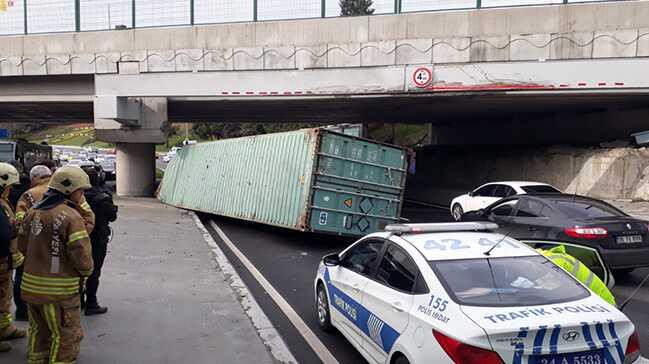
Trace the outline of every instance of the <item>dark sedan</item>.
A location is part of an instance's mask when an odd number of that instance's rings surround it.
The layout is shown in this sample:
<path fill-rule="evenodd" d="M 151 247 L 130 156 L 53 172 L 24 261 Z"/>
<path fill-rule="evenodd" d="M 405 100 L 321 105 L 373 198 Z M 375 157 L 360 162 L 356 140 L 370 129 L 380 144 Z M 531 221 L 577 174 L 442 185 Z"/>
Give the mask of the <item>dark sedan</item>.
<path fill-rule="evenodd" d="M 566 194 L 538 194 L 534 195 L 517 195 L 500 200 L 484 209 L 464 216 L 464 221 L 487 220 L 497 223 L 500 227 L 500 232 L 519 239 L 577 243 L 595 248 L 599 251 L 606 265 L 617 275 L 623 275 L 637 268 L 649 266 L 649 222 L 632 217 L 607 203 L 593 198 Z"/>

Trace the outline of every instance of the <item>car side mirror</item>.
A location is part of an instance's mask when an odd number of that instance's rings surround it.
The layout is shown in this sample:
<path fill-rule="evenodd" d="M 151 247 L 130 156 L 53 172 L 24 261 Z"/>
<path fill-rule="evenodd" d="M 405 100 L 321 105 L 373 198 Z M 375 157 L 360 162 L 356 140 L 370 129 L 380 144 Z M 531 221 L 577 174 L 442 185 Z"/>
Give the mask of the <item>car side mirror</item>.
<path fill-rule="evenodd" d="M 323 262 L 325 266 L 327 266 L 331 267 L 340 265 L 340 258 L 338 253 L 334 253 L 323 257 Z"/>
<path fill-rule="evenodd" d="M 470 191 L 467 193 L 469 197 L 473 197 L 474 195 L 473 191 Z"/>

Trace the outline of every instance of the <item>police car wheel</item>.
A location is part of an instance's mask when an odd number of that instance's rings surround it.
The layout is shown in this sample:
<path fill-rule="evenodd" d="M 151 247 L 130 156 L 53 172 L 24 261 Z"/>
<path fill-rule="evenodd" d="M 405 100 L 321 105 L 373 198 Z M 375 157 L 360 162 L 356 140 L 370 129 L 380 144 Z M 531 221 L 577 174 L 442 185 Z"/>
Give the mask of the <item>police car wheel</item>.
<path fill-rule="evenodd" d="M 316 309 L 318 321 L 320 328 L 324 331 L 332 331 L 333 328 L 331 324 L 330 317 L 329 305 L 326 292 L 324 287 L 321 283 L 317 285 L 316 300 Z"/>
<path fill-rule="evenodd" d="M 452 211 L 452 215 L 455 221 L 460 221 L 463 215 L 463 210 L 461 206 L 459 204 L 455 204 L 453 207 Z"/>

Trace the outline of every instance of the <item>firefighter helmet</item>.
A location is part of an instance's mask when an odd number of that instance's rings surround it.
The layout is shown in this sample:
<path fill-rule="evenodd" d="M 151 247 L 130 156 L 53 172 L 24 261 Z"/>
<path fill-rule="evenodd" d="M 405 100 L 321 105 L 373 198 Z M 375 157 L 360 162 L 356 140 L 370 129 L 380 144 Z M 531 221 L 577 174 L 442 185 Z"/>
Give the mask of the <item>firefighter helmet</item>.
<path fill-rule="evenodd" d="M 4 188 L 10 185 L 14 185 L 20 183 L 19 173 L 15 167 L 8 163 L 0 162 L 0 188 Z"/>
<path fill-rule="evenodd" d="M 74 166 L 64 166 L 55 171 L 49 183 L 49 187 L 62 193 L 68 195 L 79 189 L 89 189 L 91 186 L 88 176 L 80 167 Z"/>

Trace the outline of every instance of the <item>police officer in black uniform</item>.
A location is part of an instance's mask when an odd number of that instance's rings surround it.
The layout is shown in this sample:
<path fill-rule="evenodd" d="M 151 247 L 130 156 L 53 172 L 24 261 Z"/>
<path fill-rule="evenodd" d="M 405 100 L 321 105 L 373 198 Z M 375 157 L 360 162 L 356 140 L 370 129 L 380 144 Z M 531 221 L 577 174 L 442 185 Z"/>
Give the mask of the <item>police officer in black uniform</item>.
<path fill-rule="evenodd" d="M 84 167 L 84 171 L 88 174 L 92 187 L 85 191 L 85 197 L 95 215 L 95 225 L 94 229 L 90 235 L 92 248 L 92 253 L 94 264 L 94 271 L 88 279 L 86 284 L 85 299 L 85 315 L 88 316 L 107 313 L 108 309 L 99 305 L 97 298 L 97 293 L 101 271 L 107 252 L 107 248 L 111 233 L 109 223 L 114 222 L 117 218 L 118 207 L 114 204 L 111 192 L 99 185 L 100 181 L 99 175 L 97 171 L 94 167 Z"/>

